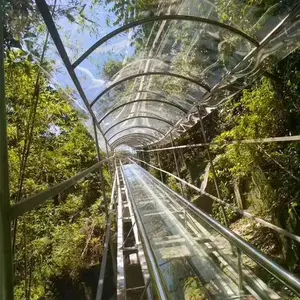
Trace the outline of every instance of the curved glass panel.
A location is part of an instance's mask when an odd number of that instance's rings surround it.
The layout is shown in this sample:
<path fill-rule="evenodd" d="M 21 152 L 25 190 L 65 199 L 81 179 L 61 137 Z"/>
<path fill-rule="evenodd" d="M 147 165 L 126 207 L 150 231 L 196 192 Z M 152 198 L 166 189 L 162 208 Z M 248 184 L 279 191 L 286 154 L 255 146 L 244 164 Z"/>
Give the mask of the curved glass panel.
<path fill-rule="evenodd" d="M 214 25 L 201 22 L 176 20 L 168 20 L 144 24 L 133 28 L 131 34 L 122 33 L 110 39 L 93 52 L 75 69 L 78 77 L 88 93 L 88 98 L 94 98 L 109 85 L 124 78 L 134 74 L 158 71 L 170 72 L 185 76 L 201 82 L 209 87 L 217 83 L 224 74 L 229 71 L 250 51 L 255 47 L 252 42 L 230 30 Z M 96 93 L 95 83 L 95 79 L 101 76 L 106 79 L 101 89 L 100 87 Z M 85 70 L 90 70 L 90 74 Z"/>
<path fill-rule="evenodd" d="M 134 114 L 129 112 L 135 110 L 134 103 L 128 105 L 120 108 L 115 111 L 107 118 L 101 123 L 101 128 L 102 126 L 104 133 L 112 126 L 118 122 L 122 121 L 122 120 L 136 116 L 154 117 L 161 118 L 165 119 L 171 123 L 175 124 L 177 120 L 185 116 L 185 112 L 171 106 L 164 103 L 151 102 L 145 101 L 136 103 L 142 106 L 138 108 L 138 112 L 134 113 Z"/>
<path fill-rule="evenodd" d="M 122 137 L 117 139 L 111 144 L 113 148 L 115 148 L 119 145 L 129 145 L 135 147 L 142 147 L 148 144 L 150 144 L 156 141 L 156 139 L 150 135 L 144 133 L 140 134 L 136 133 L 134 134 L 130 133 L 132 134 L 127 134 L 122 136 Z"/>
<path fill-rule="evenodd" d="M 127 123 L 127 125 L 130 120 L 137 120 L 135 119 L 146 120 L 156 120 L 160 122 L 162 122 L 172 127 L 176 124 L 171 122 L 167 119 L 165 119 L 154 113 L 149 113 L 141 111 L 139 115 L 133 114 L 130 116 L 119 121 L 115 122 L 104 131 L 104 134 L 106 134 L 118 126 L 122 126 L 124 124 L 122 123 Z"/>
<path fill-rule="evenodd" d="M 199 86 L 186 80 L 176 78 L 168 76 L 150 75 L 128 80 L 111 89 L 105 94 L 94 104 L 93 109 L 96 104 L 98 107 L 99 113 L 105 114 L 110 108 L 116 104 L 120 104 L 124 101 L 134 100 L 138 98 L 145 99 L 151 98 L 152 99 L 158 99 L 157 94 L 163 94 L 167 98 L 177 102 L 182 105 L 186 102 L 186 98 L 190 100 L 195 99 L 204 95 L 205 91 Z M 156 95 L 148 92 L 139 92 L 140 90 L 153 91 L 157 91 Z"/>
<path fill-rule="evenodd" d="M 290 11 L 297 2 L 296 0 L 292 0 L 274 1 L 273 7 L 262 1 L 250 1 L 241 3 L 239 0 L 233 0 L 229 1 L 223 0 L 190 0 L 168 1 L 127 1 L 126 4 L 120 0 L 96 1 L 80 1 L 75 5 L 67 5 L 68 1 L 57 1 L 57 8 L 55 23 L 62 37 L 72 61 L 76 59 L 99 39 L 113 30 L 123 25 L 139 20 L 153 16 L 174 14 L 201 17 L 227 24 L 243 31 L 249 35 L 259 40 L 263 39 Z M 50 7 L 54 4 L 54 0 L 46 0 Z"/>
<path fill-rule="evenodd" d="M 144 117 L 146 118 L 138 118 L 128 119 L 114 127 L 106 133 L 106 138 L 109 139 L 114 135 L 128 128 L 137 127 L 146 127 L 153 128 L 163 133 L 167 132 L 173 126 L 163 121 L 158 119 L 158 118 L 154 119 L 148 118 Z M 127 132 L 126 130 L 125 133 Z"/>
<path fill-rule="evenodd" d="M 119 131 L 119 132 L 112 135 L 107 138 L 110 144 L 113 144 L 117 139 L 122 137 L 123 136 L 133 134 L 144 134 L 154 138 L 154 139 L 158 140 L 163 137 L 163 133 L 160 132 L 153 128 L 144 126 L 142 127 L 128 127 Z"/>

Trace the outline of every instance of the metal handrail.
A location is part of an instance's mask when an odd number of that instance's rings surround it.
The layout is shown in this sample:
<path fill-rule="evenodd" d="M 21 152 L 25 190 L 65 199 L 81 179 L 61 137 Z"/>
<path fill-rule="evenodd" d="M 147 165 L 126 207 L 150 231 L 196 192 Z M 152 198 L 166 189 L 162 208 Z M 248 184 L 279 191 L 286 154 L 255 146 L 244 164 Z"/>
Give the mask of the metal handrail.
<path fill-rule="evenodd" d="M 294 234 L 288 231 L 273 224 L 255 216 L 244 210 L 242 210 L 230 204 L 219 198 L 214 196 L 195 186 L 173 174 L 162 169 L 156 167 L 144 161 L 134 158 L 134 159 L 143 163 L 151 167 L 172 177 L 173 177 L 182 183 L 190 187 L 203 195 L 204 195 L 215 201 L 216 201 L 233 210 L 241 215 L 245 217 L 253 220 L 260 224 L 288 237 L 298 242 L 300 242 L 300 236 Z"/>
<path fill-rule="evenodd" d="M 166 189 L 167 189 L 174 194 L 181 200 L 182 204 L 189 208 L 192 211 L 207 224 L 228 240 L 232 244 L 241 250 L 245 254 L 267 271 L 271 274 L 292 291 L 298 296 L 300 296 L 300 280 L 295 276 L 273 261 L 269 259 L 266 255 L 245 241 L 235 233 L 230 230 L 219 223 L 217 221 L 185 199 L 170 188 L 165 185 Z M 155 181 L 160 182 L 160 181 L 149 173 L 139 166 L 142 170 L 152 177 Z M 129 159 L 132 162 L 137 165 L 136 163 Z"/>
<path fill-rule="evenodd" d="M 85 177 L 98 168 L 104 163 L 108 161 L 114 157 L 115 156 L 103 160 L 95 164 L 89 168 L 77 174 L 71 178 L 64 181 L 46 190 L 29 197 L 16 203 L 11 206 L 11 218 L 13 219 L 24 214 L 26 212 L 45 202 L 45 201 L 54 197 L 68 188 L 74 185 L 81 179 Z"/>
<path fill-rule="evenodd" d="M 157 286 L 159 294 L 161 300 L 166 300 L 169 298 L 168 297 L 165 291 L 164 285 L 161 278 L 160 272 L 156 265 L 156 263 L 153 252 L 148 239 L 147 234 L 142 224 L 143 224 L 141 217 L 139 214 L 135 201 L 131 201 L 134 214 L 136 222 L 139 232 L 140 236 L 143 246 L 144 254 L 145 252 L 147 258 L 147 263 L 151 268 L 153 276 L 154 276 L 155 282 Z M 125 181 L 124 183 L 128 186 L 127 178 L 124 174 L 124 172 L 122 164 L 120 162 L 120 169 L 122 173 L 123 177 Z M 131 196 L 131 192 L 129 188 L 128 191 L 129 196 Z"/>

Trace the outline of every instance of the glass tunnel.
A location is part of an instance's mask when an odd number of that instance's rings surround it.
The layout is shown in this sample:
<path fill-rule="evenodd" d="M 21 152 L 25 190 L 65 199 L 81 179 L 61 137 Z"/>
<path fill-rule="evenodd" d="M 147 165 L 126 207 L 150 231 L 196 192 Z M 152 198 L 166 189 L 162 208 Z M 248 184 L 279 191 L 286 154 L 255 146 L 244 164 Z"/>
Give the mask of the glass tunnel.
<path fill-rule="evenodd" d="M 79 113 L 83 124 L 95 139 L 98 162 L 73 177 L 14 203 L 10 202 L 8 194 L 8 167 L 5 142 L 1 147 L 1 206 L 1 299 L 13 300 L 13 280 L 11 238 L 11 222 L 50 199 L 58 200 L 60 193 L 105 165 L 109 167 L 112 184 L 111 202 L 105 200 L 106 223 L 99 277 L 95 295 L 96 300 L 105 299 L 105 287 L 108 283 L 107 275 L 108 255 L 112 261 L 116 294 L 114 299 L 185 299 L 189 300 L 212 299 L 300 299 L 300 281 L 295 274 L 245 240 L 230 227 L 228 218 L 234 219 L 232 212 L 296 242 L 300 242 L 300 237 L 269 218 L 255 215 L 251 210 L 227 201 L 227 185 L 219 180 L 224 174 L 215 169 L 219 152 L 215 158 L 210 151 L 219 142 L 213 142 L 204 123 L 216 112 L 225 110 L 224 105 L 263 77 L 279 80 L 270 69 L 300 47 L 300 2 L 296 0 L 266 1 L 210 0 L 172 0 L 84 1 L 78 22 L 63 10 L 67 0 L 35 0 L 36 9 L 45 26 L 37 35 L 26 35 L 24 48 L 40 66 L 41 72 L 51 79 L 51 87 L 65 91 L 73 106 Z M 181 178 L 184 158 L 184 149 L 195 149 L 196 153 L 200 147 L 205 155 L 201 159 L 206 161 L 201 177 L 191 183 L 185 178 Z M 287 131 L 283 137 L 265 136 L 255 139 L 230 136 L 223 145 L 257 144 L 300 141 L 300 136 Z M 190 197 L 192 190 L 219 206 L 218 219 L 212 217 L 213 209 Z M 1 140 L 6 140 L 5 103 L 1 103 Z M 202 139 L 184 140 L 186 134 L 197 127 Z M 160 153 L 166 153 L 173 167 L 163 169 Z M 43 53 L 39 58 L 32 49 L 34 42 L 43 46 Z M 4 55 L 2 50 L 1 85 L 4 91 Z M 40 62 L 44 59 L 51 62 L 51 72 Z M 94 25 L 86 31 L 86 19 Z M 74 5 L 82 5 L 82 1 L 74 1 Z M 88 19 L 96 16 L 97 23 Z M 114 235 L 116 246 L 111 245 Z M 81 15 L 86 8 L 87 14 Z"/>
<path fill-rule="evenodd" d="M 183 1 L 175 2 L 163 1 L 149 10 L 142 11 L 138 0 L 120 26 L 102 26 L 101 30 L 108 34 L 91 34 L 88 38 L 63 26 L 67 21 L 56 17 L 54 22 L 50 14 L 54 4 L 49 1 L 47 10 L 44 3 L 36 2 L 54 41 L 53 49 L 47 51 L 49 56 L 60 60 L 59 80 L 61 85 L 76 88 L 76 98 L 84 103 L 88 112 L 96 122 L 101 135 L 100 142 L 106 142 L 113 148 L 125 145 L 135 148 L 140 145 L 135 141 L 141 140 L 137 133 L 145 136 L 147 145 L 170 143 L 170 133 L 175 139 L 198 121 L 197 105 L 201 107 L 201 116 L 203 117 L 227 99 L 238 93 L 266 71 L 264 65 L 270 62 L 274 64 L 298 47 L 298 38 L 299 34 L 296 3 L 282 1 L 266 11 L 259 7 L 249 5 L 242 9 L 238 4 L 225 1 Z M 109 79 L 103 80 L 100 76 L 110 63 L 112 67 Z M 101 12 L 103 19 L 110 12 Z M 109 14 L 112 23 L 116 16 Z M 243 17 L 237 18 L 236 14 L 242 13 Z M 81 43 L 82 38 L 86 43 Z"/>

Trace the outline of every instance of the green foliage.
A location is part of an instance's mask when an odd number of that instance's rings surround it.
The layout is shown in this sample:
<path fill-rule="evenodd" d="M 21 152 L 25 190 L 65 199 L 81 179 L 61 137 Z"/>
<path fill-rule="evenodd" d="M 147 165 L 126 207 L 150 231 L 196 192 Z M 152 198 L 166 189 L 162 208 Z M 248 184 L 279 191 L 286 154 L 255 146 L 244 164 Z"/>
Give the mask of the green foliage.
<path fill-rule="evenodd" d="M 15 299 L 56 299 L 53 293 L 53 284 L 59 277 L 74 282 L 74 286 L 81 281 L 81 273 L 98 263 L 102 252 L 103 238 L 105 227 L 105 217 L 100 189 L 99 173 L 95 172 L 53 199 L 48 201 L 33 211 L 27 213 L 19 219 L 18 233 L 16 238 L 15 261 Z M 62 93 L 51 88 L 47 79 L 41 74 L 39 85 L 39 100 L 35 115 L 34 130 L 25 172 L 21 198 L 25 198 L 71 177 L 95 163 L 97 159 L 94 141 L 80 120 L 79 115 Z M 12 202 L 20 200 L 18 194 L 20 183 L 20 172 L 24 146 L 28 141 L 27 129 L 33 110 L 35 84 L 39 68 L 30 59 L 17 52 L 12 52 L 5 62 L 8 127 L 8 138 L 10 173 L 10 190 Z M 104 169 L 105 185 L 109 190 L 109 174 Z"/>
<path fill-rule="evenodd" d="M 189 277 L 185 280 L 184 285 L 185 298 L 183 298 L 187 300 L 202 300 L 206 299 L 206 296 L 204 292 L 203 293 L 203 288 L 198 278 L 196 277 Z"/>
<path fill-rule="evenodd" d="M 252 139 L 284 135 L 285 120 L 284 120 L 285 110 L 277 94 L 276 89 L 269 79 L 262 79 L 264 80 L 251 90 L 245 90 L 241 98 L 238 102 L 227 104 L 224 109 L 221 115 L 220 121 L 222 133 L 215 138 L 215 142 L 223 145 L 226 141 L 237 140 Z M 226 183 L 226 188 L 222 187 L 222 196 L 228 199 L 236 205 L 236 196 L 233 191 L 233 184 L 236 179 L 244 183 L 245 187 L 242 193 L 247 193 L 247 204 L 256 215 L 268 215 L 270 207 L 277 201 L 277 197 L 272 186 L 268 176 L 264 171 L 265 167 L 265 158 L 256 145 L 244 144 L 232 145 L 228 145 L 221 151 L 218 145 L 213 148 L 218 154 L 215 160 L 218 175 L 222 183 Z M 276 145 L 268 145 L 263 148 L 269 152 L 273 150 Z"/>
<path fill-rule="evenodd" d="M 236 140 L 271 137 L 275 136 L 283 132 L 284 120 L 283 115 L 284 111 L 281 103 L 269 79 L 264 79 L 262 84 L 250 91 L 245 90 L 240 101 L 234 104 L 233 106 L 229 104 L 224 110 L 220 122 L 228 126 L 232 127 L 232 129 L 223 131 L 220 135 L 215 138 L 215 142 L 222 144 L 227 141 Z M 229 173 L 233 176 L 244 177 L 248 176 L 253 170 L 261 157 L 255 146 L 242 144 L 238 145 L 230 145 L 226 146 L 226 152 L 218 158 L 216 162 L 222 173 Z"/>

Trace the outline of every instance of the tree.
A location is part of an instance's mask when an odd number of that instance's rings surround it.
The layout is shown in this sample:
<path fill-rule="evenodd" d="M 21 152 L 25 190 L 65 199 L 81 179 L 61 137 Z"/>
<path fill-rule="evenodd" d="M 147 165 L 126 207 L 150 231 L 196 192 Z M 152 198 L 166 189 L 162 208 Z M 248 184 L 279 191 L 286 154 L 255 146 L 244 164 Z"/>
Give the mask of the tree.
<path fill-rule="evenodd" d="M 105 63 L 103 70 L 104 75 L 107 80 L 111 80 L 117 73 L 118 72 L 122 69 L 123 65 L 122 61 L 110 60 Z"/>
<path fill-rule="evenodd" d="M 82 283 L 80 275 L 82 271 L 97 264 L 102 250 L 102 241 L 105 228 L 105 217 L 100 189 L 99 174 L 96 172 L 66 191 L 32 211 L 19 218 L 19 222 L 15 253 L 15 291 L 16 299 L 55 299 L 55 284 L 58 280 L 62 281 L 69 280 L 77 282 L 79 298 L 84 292 L 84 282 Z M 39 101 L 36 112 L 36 117 L 33 137 L 27 164 L 22 192 L 22 199 L 27 197 L 56 184 L 70 177 L 94 164 L 97 160 L 94 141 L 80 120 L 77 112 L 62 93 L 51 88 L 47 78 L 41 75 L 39 87 Z M 20 182 L 19 177 L 24 144 L 28 141 L 26 129 L 32 107 L 34 90 L 38 67 L 28 56 L 24 56 L 20 53 L 14 52 L 9 55 L 5 63 L 6 75 L 6 87 L 8 126 L 8 138 L 10 173 L 10 187 L 12 203 L 17 200 Z M 107 181 L 108 174 L 106 169 L 104 174 Z M 105 187 L 109 188 L 108 181 Z"/>

